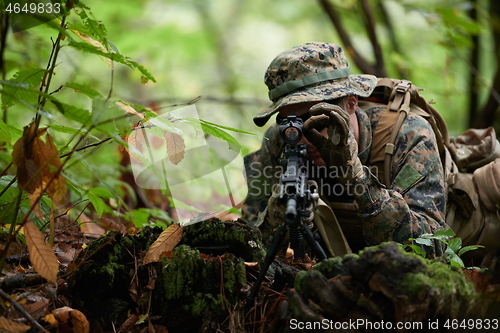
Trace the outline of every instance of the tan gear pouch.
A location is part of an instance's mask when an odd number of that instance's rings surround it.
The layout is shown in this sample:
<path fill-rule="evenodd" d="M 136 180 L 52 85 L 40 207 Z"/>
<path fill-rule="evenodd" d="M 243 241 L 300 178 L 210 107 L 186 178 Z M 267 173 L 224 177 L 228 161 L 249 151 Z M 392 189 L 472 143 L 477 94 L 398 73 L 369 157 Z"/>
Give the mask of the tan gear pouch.
<path fill-rule="evenodd" d="M 496 138 L 495 130 L 491 127 L 484 129 L 469 129 L 461 135 L 457 137 L 451 142 L 452 150 L 454 154 L 454 159 L 457 165 L 460 170 L 473 170 L 489 163 L 500 156 L 500 144 Z"/>
<path fill-rule="evenodd" d="M 477 245 L 481 239 L 482 232 L 485 227 L 485 223 L 482 210 L 479 204 L 479 200 L 472 174 L 462 173 L 458 173 L 454 175 L 454 182 L 450 189 L 446 218 L 447 223 L 463 241 L 463 244 L 472 245 Z"/>
<path fill-rule="evenodd" d="M 497 184 L 500 184 L 500 158 L 474 171 L 474 174 L 468 173 L 458 173 L 454 175 L 455 181 L 450 189 L 446 218 L 446 222 L 455 232 L 458 237 L 462 239 L 463 246 L 476 245 L 483 245 L 486 249 L 480 249 L 468 252 L 465 257 L 478 260 L 480 262 L 485 253 L 500 248 L 500 242 L 497 241 L 500 237 L 500 216 L 498 208 L 500 205 L 500 192 Z"/>
<path fill-rule="evenodd" d="M 483 203 L 488 210 L 492 211 L 496 211 L 500 206 L 500 159 L 496 159 L 496 160 L 480 168 L 475 170 L 473 176 L 474 180 L 477 185 L 480 198 Z"/>

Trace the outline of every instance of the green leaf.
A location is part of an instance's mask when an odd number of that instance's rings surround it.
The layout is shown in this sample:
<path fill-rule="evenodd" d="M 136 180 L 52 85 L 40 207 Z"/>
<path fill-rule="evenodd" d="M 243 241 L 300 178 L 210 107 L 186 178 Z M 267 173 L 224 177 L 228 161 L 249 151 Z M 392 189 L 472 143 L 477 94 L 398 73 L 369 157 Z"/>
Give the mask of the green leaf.
<path fill-rule="evenodd" d="M 458 253 L 462 245 L 462 241 L 461 238 L 457 238 L 459 237 L 451 239 L 448 243 L 448 247 L 455 253 Z"/>
<path fill-rule="evenodd" d="M 214 127 L 218 127 L 223 129 L 228 130 L 235 132 L 252 135 L 258 135 L 258 134 L 251 132 L 246 131 L 239 129 L 234 128 L 225 126 L 218 124 L 213 123 L 200 119 L 201 122 L 212 126 Z"/>
<path fill-rule="evenodd" d="M 484 248 L 484 246 L 480 245 L 472 245 L 470 246 L 466 246 L 459 250 L 458 252 L 458 256 L 462 256 L 465 253 L 469 251 L 478 249 L 479 248 Z"/>
<path fill-rule="evenodd" d="M 461 258 L 455 254 L 455 255 L 449 257 L 448 259 L 450 263 L 452 266 L 461 267 L 465 267 L 465 266 Z"/>
<path fill-rule="evenodd" d="M 108 53 L 97 47 L 88 43 L 82 42 L 70 41 L 69 46 L 70 46 L 78 50 L 98 55 L 112 60 L 125 65 L 133 69 L 137 69 L 146 77 L 152 81 L 156 83 L 156 79 L 141 65 L 134 61 L 120 54 L 112 52 Z"/>
<path fill-rule="evenodd" d="M 440 230 L 436 232 L 433 236 L 435 237 L 433 238 L 440 239 L 451 238 L 455 236 L 456 235 L 454 231 L 451 229 L 447 229 L 443 230 Z"/>
<path fill-rule="evenodd" d="M 0 177 L 0 187 L 5 187 L 11 182 L 14 177 L 15 176 L 10 175 L 7 175 Z M 10 186 L 17 189 L 17 181 Z"/>
<path fill-rule="evenodd" d="M 102 215 L 105 209 L 106 209 L 106 205 L 102 199 L 93 193 L 92 192 L 88 192 L 86 195 L 89 200 L 93 205 L 99 217 L 102 217 Z"/>
<path fill-rule="evenodd" d="M 107 36 L 107 30 L 102 22 L 89 17 L 86 12 L 84 7 L 81 7 L 81 10 L 77 13 L 80 17 L 87 32 L 86 35 L 91 36 L 98 40 L 104 44 Z"/>
<path fill-rule="evenodd" d="M 126 218 L 127 220 L 131 220 L 137 228 L 143 228 L 143 227 L 148 225 L 149 223 L 149 218 L 150 214 L 147 210 L 141 209 L 137 209 L 127 213 Z"/>
<path fill-rule="evenodd" d="M 183 119 L 197 129 L 200 128 L 206 133 L 212 135 L 221 139 L 229 143 L 229 147 L 233 150 L 239 152 L 241 147 L 240 143 L 232 136 L 218 127 L 211 125 L 211 123 L 200 121 L 197 119 L 191 117 L 187 117 Z"/>
<path fill-rule="evenodd" d="M 0 121 L 0 144 L 3 142 L 10 146 L 12 137 L 8 126 L 1 120 Z"/>
<path fill-rule="evenodd" d="M 80 129 L 66 126 L 55 124 L 51 124 L 47 127 L 56 131 L 63 133 L 75 135 L 75 134 L 82 135 L 86 134 L 87 130 L 85 129 Z"/>
<path fill-rule="evenodd" d="M 119 62 L 128 66 L 128 67 L 137 69 L 141 72 L 143 76 L 152 81 L 156 83 L 156 80 L 148 70 L 143 66 L 134 61 L 130 60 L 130 58 L 128 58 L 121 56 L 123 57 L 123 61 L 122 63 L 121 59 L 116 59 L 115 61 Z"/>
<path fill-rule="evenodd" d="M 40 85 L 45 72 L 45 70 L 40 68 L 34 68 L 30 69 L 24 69 L 14 74 L 12 78 L 6 81 L 0 81 L 5 86 L 1 92 L 2 94 L 2 108 L 6 108 L 12 106 L 16 100 L 27 100 L 30 98 L 36 98 L 35 94 L 39 94 L 37 89 Z"/>
<path fill-rule="evenodd" d="M 424 238 L 417 238 L 416 240 L 415 238 L 415 243 L 424 245 L 429 246 L 433 246 L 433 244 L 432 240 Z"/>
<path fill-rule="evenodd" d="M 91 115 L 88 110 L 78 108 L 74 106 L 54 100 L 51 101 L 63 115 L 67 118 L 71 120 L 74 120 L 81 123 L 82 124 L 86 124 L 88 121 Z"/>
<path fill-rule="evenodd" d="M 93 89 L 87 86 L 72 82 L 67 82 L 65 85 L 66 87 L 71 88 L 75 90 L 75 92 L 82 93 L 93 99 L 94 98 L 98 96 L 103 97 L 100 93 Z"/>
<path fill-rule="evenodd" d="M 114 197 L 112 193 L 107 189 L 101 187 L 97 187 L 89 190 L 89 192 L 94 194 L 100 197 L 103 197 L 107 199 Z"/>
<path fill-rule="evenodd" d="M 425 258 L 426 257 L 426 253 L 421 247 L 417 245 L 410 244 L 408 245 L 416 254 L 420 255 Z"/>
<path fill-rule="evenodd" d="M 74 22 L 76 23 L 71 23 L 67 24 L 67 29 L 75 33 L 75 31 L 79 33 L 84 35 L 91 36 L 91 32 L 87 30 L 87 29 L 83 24 L 82 22 Z"/>

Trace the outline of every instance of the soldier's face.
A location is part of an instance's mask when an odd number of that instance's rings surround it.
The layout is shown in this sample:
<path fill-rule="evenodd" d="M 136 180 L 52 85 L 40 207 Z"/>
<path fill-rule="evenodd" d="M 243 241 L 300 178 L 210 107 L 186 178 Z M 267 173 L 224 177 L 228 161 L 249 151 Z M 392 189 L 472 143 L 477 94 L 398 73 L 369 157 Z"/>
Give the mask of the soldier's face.
<path fill-rule="evenodd" d="M 293 112 L 296 116 L 300 116 L 308 112 L 310 108 L 319 102 L 306 102 L 302 103 L 284 106 L 279 109 L 279 113 L 281 117 L 286 117 Z M 325 166 L 325 163 L 321 157 L 315 146 L 314 146 L 303 136 L 299 144 L 306 144 L 307 149 L 307 153 L 308 159 L 312 161 L 316 166 Z M 320 131 L 323 136 L 328 137 L 327 132 L 327 127 Z"/>

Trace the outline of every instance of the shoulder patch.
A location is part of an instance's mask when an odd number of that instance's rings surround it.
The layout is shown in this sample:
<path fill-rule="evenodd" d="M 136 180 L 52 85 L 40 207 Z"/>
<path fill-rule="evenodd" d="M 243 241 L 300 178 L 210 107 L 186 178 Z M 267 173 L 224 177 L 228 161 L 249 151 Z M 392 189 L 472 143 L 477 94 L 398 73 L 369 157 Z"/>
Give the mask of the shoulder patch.
<path fill-rule="evenodd" d="M 402 193 L 404 193 L 414 184 L 423 177 L 422 174 L 409 164 L 406 164 L 400 171 L 394 180 L 395 185 L 401 188 Z"/>

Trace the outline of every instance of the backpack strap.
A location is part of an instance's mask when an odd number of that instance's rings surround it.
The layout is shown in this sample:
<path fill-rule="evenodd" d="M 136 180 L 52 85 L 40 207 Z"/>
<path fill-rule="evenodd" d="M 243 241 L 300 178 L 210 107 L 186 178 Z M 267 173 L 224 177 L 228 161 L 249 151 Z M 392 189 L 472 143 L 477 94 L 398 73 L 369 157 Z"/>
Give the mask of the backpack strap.
<path fill-rule="evenodd" d="M 411 96 L 410 92 L 411 82 L 403 80 L 394 86 L 394 81 L 390 79 L 385 78 L 378 81 L 378 86 L 392 89 L 387 108 L 383 111 L 373 134 L 372 146 L 370 156 L 370 163 L 374 164 L 383 160 L 384 162 L 384 177 L 383 181 L 386 186 L 390 188 L 390 162 L 395 149 L 395 142 L 400 129 L 410 110 L 410 106 Z"/>

